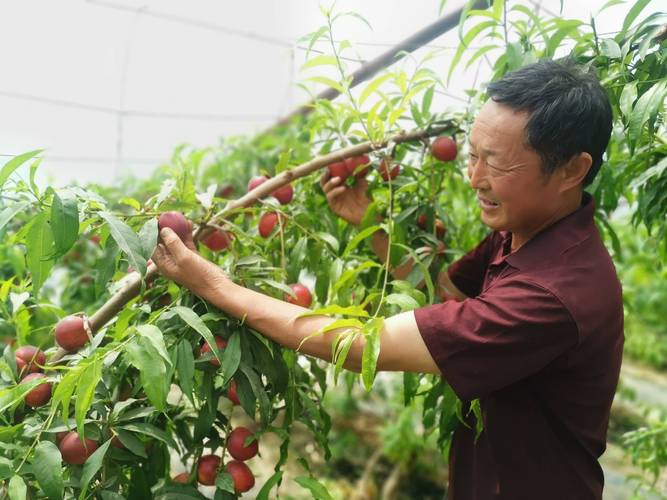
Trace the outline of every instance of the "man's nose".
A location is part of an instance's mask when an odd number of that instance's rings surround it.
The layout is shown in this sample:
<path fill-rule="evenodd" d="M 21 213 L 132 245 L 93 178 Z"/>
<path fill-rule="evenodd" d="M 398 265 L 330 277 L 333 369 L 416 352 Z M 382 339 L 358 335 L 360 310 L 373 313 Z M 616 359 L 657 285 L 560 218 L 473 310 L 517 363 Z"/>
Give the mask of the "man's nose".
<path fill-rule="evenodd" d="M 473 189 L 477 189 L 485 187 L 485 177 L 483 173 L 483 169 L 479 167 L 481 167 L 481 159 L 477 158 L 476 162 L 469 161 L 468 166 L 467 172 L 470 182 L 470 184 Z"/>

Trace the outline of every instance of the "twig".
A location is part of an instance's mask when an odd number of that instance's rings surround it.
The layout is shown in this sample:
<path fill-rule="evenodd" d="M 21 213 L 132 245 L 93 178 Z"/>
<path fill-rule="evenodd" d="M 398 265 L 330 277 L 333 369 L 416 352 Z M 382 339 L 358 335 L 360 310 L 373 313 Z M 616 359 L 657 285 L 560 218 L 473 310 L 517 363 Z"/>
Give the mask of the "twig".
<path fill-rule="evenodd" d="M 376 145 L 366 142 L 344 148 L 325 155 L 316 157 L 305 163 L 284 172 L 266 181 L 240 198 L 230 202 L 217 214 L 212 219 L 209 226 L 202 224 L 194 231 L 193 240 L 198 241 L 206 237 L 217 227 L 221 226 L 225 215 L 238 208 L 251 206 L 259 199 L 269 195 L 279 188 L 299 178 L 304 177 L 335 162 L 385 148 L 390 144 L 396 144 L 414 141 L 437 135 L 459 127 L 451 121 L 446 124 L 426 129 L 407 132 L 403 131 Z M 89 317 L 90 327 L 93 335 L 116 315 L 132 299 L 138 295 L 141 289 L 142 277 L 138 272 L 133 272 L 123 278 L 124 284 L 96 313 Z M 152 262 L 148 265 L 144 280 L 149 281 L 158 275 L 157 267 Z M 54 364 L 68 353 L 60 347 L 49 360 L 49 364 Z"/>

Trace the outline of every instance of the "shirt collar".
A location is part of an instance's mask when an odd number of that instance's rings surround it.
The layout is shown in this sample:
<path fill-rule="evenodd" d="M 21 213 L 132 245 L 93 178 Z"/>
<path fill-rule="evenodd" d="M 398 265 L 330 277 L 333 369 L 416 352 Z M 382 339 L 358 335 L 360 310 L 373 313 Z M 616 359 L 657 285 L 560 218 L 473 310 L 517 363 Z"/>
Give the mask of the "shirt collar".
<path fill-rule="evenodd" d="M 511 232 L 501 230 L 500 234 L 503 239 L 502 252 L 499 260 L 504 260 L 512 266 L 518 269 L 532 268 L 547 260 L 560 255 L 573 246 L 583 241 L 596 231 L 594 222 L 595 202 L 592 196 L 584 191 L 580 208 L 559 220 L 539 233 L 521 247 L 516 252 L 506 255 L 510 252 L 511 240 Z"/>

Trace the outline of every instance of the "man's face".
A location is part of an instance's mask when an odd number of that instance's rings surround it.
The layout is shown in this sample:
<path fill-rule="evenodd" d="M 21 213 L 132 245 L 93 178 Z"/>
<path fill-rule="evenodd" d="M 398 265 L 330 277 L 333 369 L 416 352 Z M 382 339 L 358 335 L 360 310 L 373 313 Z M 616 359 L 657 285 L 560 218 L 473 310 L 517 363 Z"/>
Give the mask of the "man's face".
<path fill-rule="evenodd" d="M 471 187 L 477 191 L 478 201 L 482 210 L 481 217 L 482 221 L 493 230 L 506 230 L 511 232 L 522 244 L 549 221 L 557 209 L 558 201 L 558 181 L 555 175 L 547 178 L 541 173 L 541 161 L 538 154 L 526 146 L 524 129 L 529 117 L 526 112 L 517 112 L 506 106 L 489 100 L 482 108 L 473 125 L 469 138 L 469 148 L 468 171 Z"/>

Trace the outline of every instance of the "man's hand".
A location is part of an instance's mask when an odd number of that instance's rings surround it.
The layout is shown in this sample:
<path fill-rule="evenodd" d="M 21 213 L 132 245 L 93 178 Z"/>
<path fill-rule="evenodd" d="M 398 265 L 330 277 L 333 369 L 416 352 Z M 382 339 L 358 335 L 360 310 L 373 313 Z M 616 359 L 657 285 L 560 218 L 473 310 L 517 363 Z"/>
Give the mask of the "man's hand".
<path fill-rule="evenodd" d="M 340 177 L 330 177 L 328 170 L 326 170 L 321 177 L 320 183 L 327 198 L 328 203 L 332 211 L 337 215 L 352 224 L 359 225 L 361 222 L 371 201 L 366 194 L 368 187 L 366 179 L 362 178 L 356 180 L 356 184 L 351 188 L 343 184 Z"/>
<path fill-rule="evenodd" d="M 168 228 L 164 228 L 160 233 L 159 241 L 152 258 L 158 269 L 163 276 L 185 286 L 199 295 L 204 291 L 216 286 L 224 280 L 228 279 L 222 269 L 200 256 L 197 252 L 192 237 L 190 230 L 185 242 L 182 242 L 175 232 Z"/>

